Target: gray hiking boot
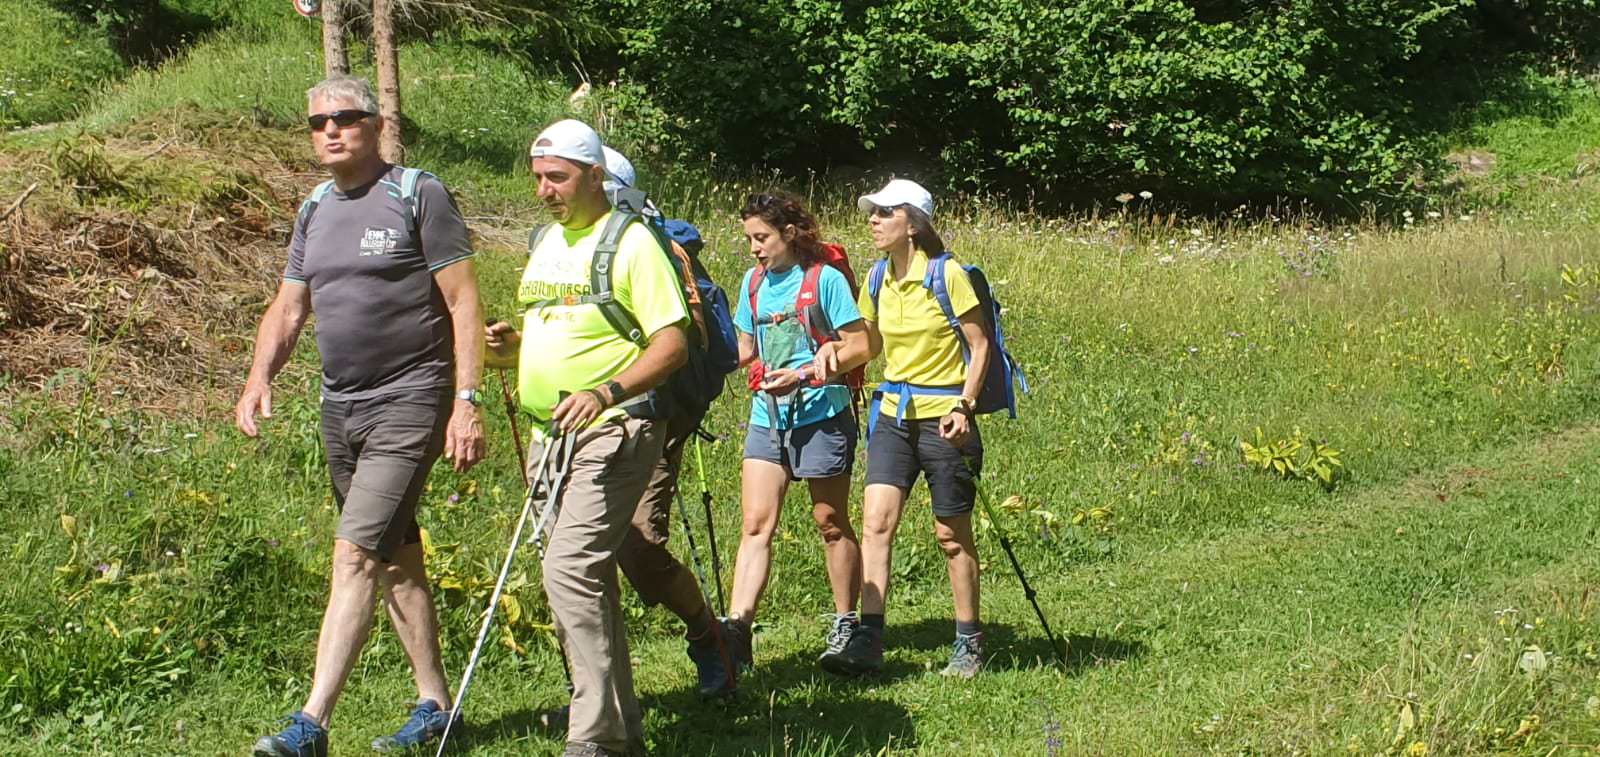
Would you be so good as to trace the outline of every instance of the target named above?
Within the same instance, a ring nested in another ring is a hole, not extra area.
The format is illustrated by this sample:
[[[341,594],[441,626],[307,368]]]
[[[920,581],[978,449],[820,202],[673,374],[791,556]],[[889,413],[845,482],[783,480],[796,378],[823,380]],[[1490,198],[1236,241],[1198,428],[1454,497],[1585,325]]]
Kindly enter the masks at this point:
[[[969,635],[957,634],[949,662],[940,674],[947,677],[957,677],[963,679],[971,679],[980,671],[983,662],[982,641],[982,632]]]
[[[823,661],[823,668],[829,672],[841,675],[857,675],[877,672],[883,667],[883,629],[862,624],[857,626],[840,653],[832,656]]]
[[[827,671],[839,673],[839,657],[843,652],[859,626],[859,615],[854,611],[843,614],[836,614],[827,636],[825,651],[819,657],[819,664]]]

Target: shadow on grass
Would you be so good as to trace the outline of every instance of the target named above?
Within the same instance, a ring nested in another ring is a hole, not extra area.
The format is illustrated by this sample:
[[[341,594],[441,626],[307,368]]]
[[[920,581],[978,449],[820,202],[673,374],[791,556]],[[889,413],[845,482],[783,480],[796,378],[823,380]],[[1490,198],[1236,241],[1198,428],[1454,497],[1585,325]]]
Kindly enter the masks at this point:
[[[986,622],[984,628],[986,660],[985,669],[994,671],[1056,668],[1061,664],[1042,629],[1036,623],[1019,627],[1015,624]],[[1066,649],[1064,655],[1067,674],[1076,674],[1085,668],[1138,658],[1146,652],[1146,645],[1136,640],[1072,634],[1063,635],[1059,629],[1053,628]],[[954,629],[952,620],[929,618],[907,626],[890,622],[885,636],[886,650],[892,658],[895,647],[940,653],[925,660],[936,669],[942,666],[953,642]],[[892,660],[878,678],[897,678],[897,671],[902,668],[914,675],[924,669],[911,662],[897,665]]]

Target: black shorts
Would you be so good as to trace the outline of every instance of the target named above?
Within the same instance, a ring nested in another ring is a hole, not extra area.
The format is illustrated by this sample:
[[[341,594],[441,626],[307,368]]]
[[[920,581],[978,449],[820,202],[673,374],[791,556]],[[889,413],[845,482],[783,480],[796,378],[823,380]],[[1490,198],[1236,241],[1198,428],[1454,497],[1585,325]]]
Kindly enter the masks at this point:
[[[321,404],[321,427],[331,479],[340,516],[335,536],[375,553],[387,563],[399,547],[421,542],[420,530],[415,518],[418,503],[431,467],[443,451],[445,431],[455,400],[447,389],[402,391],[369,399],[346,401],[324,400]]]
[[[927,478],[934,515],[944,517],[966,515],[974,509],[976,498],[976,476],[981,473],[983,450],[977,423],[972,423],[972,434],[964,446],[958,449],[939,435],[939,419],[905,420],[899,424],[892,416],[880,415],[868,441],[867,485],[888,484],[909,491],[920,473]]]

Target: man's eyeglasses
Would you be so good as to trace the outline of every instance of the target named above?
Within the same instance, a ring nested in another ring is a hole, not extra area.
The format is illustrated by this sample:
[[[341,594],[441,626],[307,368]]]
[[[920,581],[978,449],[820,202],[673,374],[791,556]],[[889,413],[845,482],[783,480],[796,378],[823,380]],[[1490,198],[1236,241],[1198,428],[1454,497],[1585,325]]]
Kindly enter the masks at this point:
[[[903,206],[900,205],[890,206],[891,207],[875,206],[871,213],[881,219],[889,219],[894,217],[896,210]]]
[[[376,115],[368,111],[352,109],[342,109],[327,113],[312,114],[308,118],[308,123],[311,131],[322,131],[330,120],[340,127],[349,127],[363,119]]]

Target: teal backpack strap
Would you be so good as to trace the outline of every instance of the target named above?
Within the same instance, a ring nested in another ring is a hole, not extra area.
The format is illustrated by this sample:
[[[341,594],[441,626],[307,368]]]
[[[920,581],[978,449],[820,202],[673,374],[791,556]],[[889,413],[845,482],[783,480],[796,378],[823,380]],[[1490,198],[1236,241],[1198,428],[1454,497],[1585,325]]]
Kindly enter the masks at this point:
[[[299,221],[302,225],[308,224],[317,207],[321,202],[335,186],[334,181],[330,179],[318,184],[299,208]]]
[[[415,168],[406,168],[402,173],[400,188],[400,197],[404,210],[407,229],[415,236],[417,230],[417,185],[420,177],[426,174],[423,170]]]
[[[625,338],[642,347],[649,345],[641,327],[630,313],[617,302],[613,292],[613,277],[620,241],[630,223],[643,220],[639,214],[618,209],[613,211],[602,230],[591,261],[591,294],[584,299],[597,305],[601,313],[614,329]]]

